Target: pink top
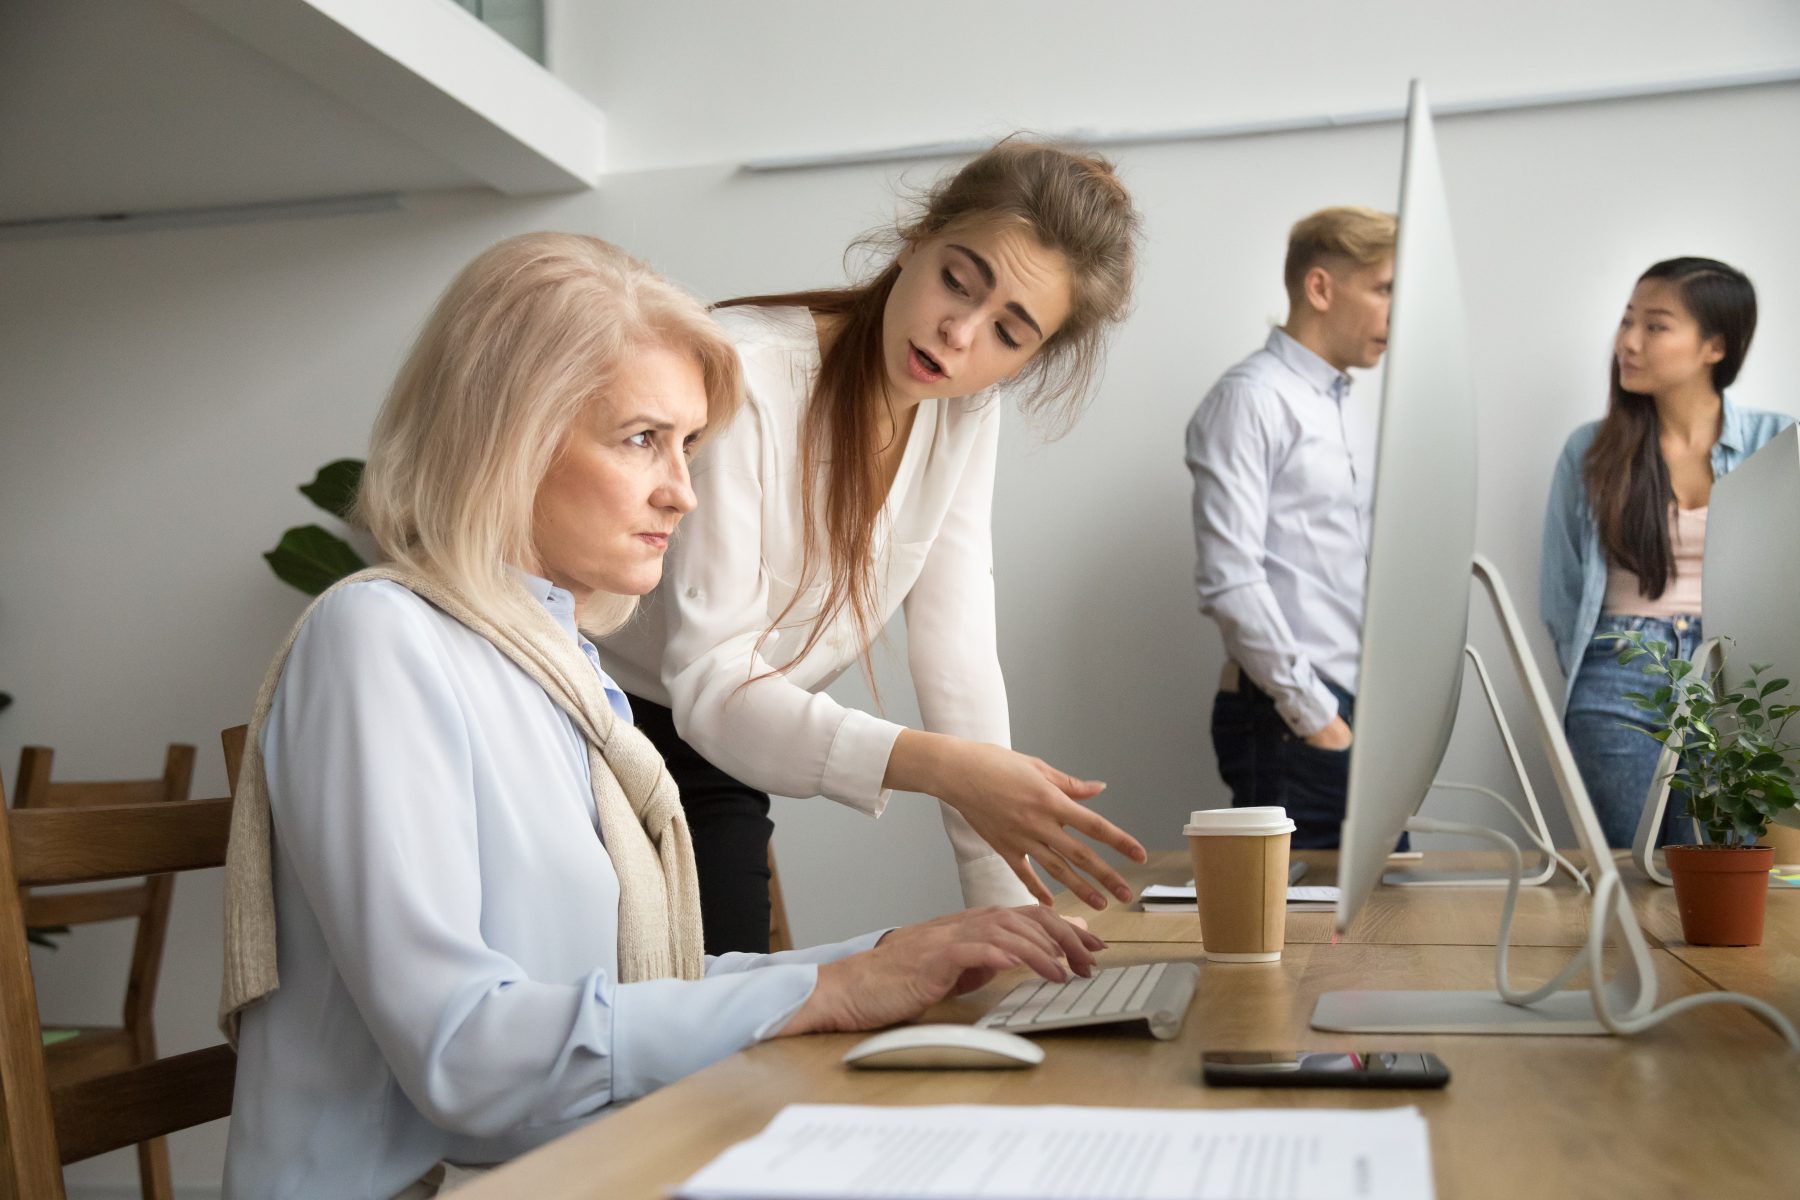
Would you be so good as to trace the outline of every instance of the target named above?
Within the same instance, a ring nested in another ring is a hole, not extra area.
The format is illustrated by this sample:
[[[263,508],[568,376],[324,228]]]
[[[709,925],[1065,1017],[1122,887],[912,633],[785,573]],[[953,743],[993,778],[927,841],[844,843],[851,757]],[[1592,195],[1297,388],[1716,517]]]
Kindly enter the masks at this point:
[[[1611,615],[1655,617],[1665,619],[1680,615],[1699,615],[1702,610],[1702,569],[1708,508],[1682,509],[1672,505],[1670,534],[1675,569],[1661,596],[1653,600],[1643,595],[1634,574],[1610,562],[1603,611]]]

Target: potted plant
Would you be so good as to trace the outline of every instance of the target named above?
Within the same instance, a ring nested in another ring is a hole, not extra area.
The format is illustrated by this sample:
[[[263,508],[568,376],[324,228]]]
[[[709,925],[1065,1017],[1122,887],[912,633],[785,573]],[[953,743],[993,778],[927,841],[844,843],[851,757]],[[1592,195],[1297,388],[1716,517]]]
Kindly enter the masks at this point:
[[[1654,721],[1647,734],[1679,755],[1668,786],[1696,827],[1699,844],[1664,847],[1686,941],[1699,945],[1760,945],[1773,851],[1765,842],[1771,817],[1796,805],[1795,743],[1785,740],[1785,727],[1800,707],[1785,700],[1786,678],[1763,679],[1771,664],[1753,664],[1747,681],[1737,688],[1727,687],[1724,674],[1726,638],[1710,668],[1670,655],[1668,646],[1637,631],[1607,635],[1622,643],[1620,664],[1647,659],[1642,669],[1652,690],[1625,695]]]

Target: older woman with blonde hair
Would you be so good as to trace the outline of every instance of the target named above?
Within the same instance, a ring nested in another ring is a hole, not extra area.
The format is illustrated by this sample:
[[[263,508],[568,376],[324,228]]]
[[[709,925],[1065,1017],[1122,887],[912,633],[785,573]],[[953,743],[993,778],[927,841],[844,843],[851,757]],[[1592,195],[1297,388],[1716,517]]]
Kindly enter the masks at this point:
[[[704,956],[692,845],[674,785],[584,633],[614,627],[659,580],[670,533],[695,504],[687,457],[736,410],[742,385],[735,351],[694,300],[603,241],[537,233],[497,244],[457,276],[419,337],[376,424],[358,506],[390,562],[345,580],[314,602],[273,664],[258,701],[239,782],[228,866],[223,1021],[240,1054],[225,1187],[232,1196],[429,1196],[461,1167],[499,1162],[763,1038],[889,1025],[1021,963],[1053,980],[1089,971],[1099,940],[1038,909],[985,910],[822,948],[771,955]]]

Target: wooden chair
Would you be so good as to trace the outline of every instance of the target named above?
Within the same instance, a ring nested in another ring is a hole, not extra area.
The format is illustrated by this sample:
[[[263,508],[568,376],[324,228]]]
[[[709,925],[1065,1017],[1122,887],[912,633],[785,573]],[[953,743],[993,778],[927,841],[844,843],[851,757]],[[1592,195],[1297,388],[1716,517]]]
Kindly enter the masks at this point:
[[[772,845],[768,848],[770,919],[769,948],[771,952],[778,952],[795,948],[781,889]]]
[[[100,882],[223,865],[230,823],[230,799],[18,808],[7,812],[0,796],[0,1200],[64,1200],[61,1165],[123,1147],[155,1141],[171,1132],[230,1115],[236,1056],[224,1045],[143,1063],[95,1067],[84,1079],[53,1079],[44,1048],[25,931],[28,911],[22,888]],[[98,908],[123,902],[89,901]]]
[[[64,1038],[45,1049],[45,1063],[51,1088],[156,1060],[153,1013],[174,878],[160,874],[123,887],[51,895],[21,894],[26,926],[68,926],[135,917],[137,928],[120,1026],[61,1028]],[[53,750],[29,745],[22,750],[17,781],[17,809],[85,808],[162,803],[188,799],[195,752],[193,746],[170,745],[166,753],[164,773],[159,778],[98,782],[52,781]],[[172,1194],[166,1145],[159,1138],[137,1147],[144,1200],[170,1200]]]

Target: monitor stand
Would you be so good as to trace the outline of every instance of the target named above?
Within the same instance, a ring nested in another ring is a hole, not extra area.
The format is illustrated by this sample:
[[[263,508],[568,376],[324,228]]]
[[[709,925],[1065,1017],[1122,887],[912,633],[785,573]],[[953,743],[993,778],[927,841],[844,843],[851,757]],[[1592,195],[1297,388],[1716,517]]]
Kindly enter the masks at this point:
[[[1552,838],[1511,731],[1483,660],[1473,646],[1465,646],[1465,654],[1474,667],[1489,709],[1525,798],[1540,845],[1552,845]],[[1430,886],[1494,886],[1506,883],[1509,877],[1505,872],[1421,868],[1392,870],[1383,875],[1382,882],[1387,885],[1407,887]],[[1539,850],[1543,862],[1521,881],[1526,886],[1539,886],[1553,878],[1556,864],[1553,857]],[[1435,783],[1434,788],[1441,787],[1454,789],[1456,785]]]
[[[1677,752],[1665,746],[1659,756],[1633,841],[1632,856],[1639,867],[1654,883],[1672,887],[1672,878],[1655,853],[1655,840],[1663,825],[1669,797],[1668,775],[1676,768]],[[1692,660],[1697,670],[1711,672],[1719,668],[1718,656],[1722,651],[1720,639],[1711,637],[1697,648]]]
[[[1521,991],[1509,985],[1507,964],[1513,911],[1522,873],[1518,845],[1503,834],[1487,828],[1414,817],[1406,824],[1409,831],[1476,836],[1496,843],[1509,855],[1507,894],[1496,945],[1496,987],[1480,991],[1354,991],[1327,993],[1320,998],[1311,1021],[1313,1028],[1336,1032],[1475,1034],[1590,1035],[1624,1031],[1655,1006],[1656,980],[1648,948],[1563,734],[1560,723],[1502,579],[1491,562],[1478,555],[1473,560],[1473,573],[1487,590],[1567,813],[1586,858],[1593,887],[1587,941],[1552,979],[1535,988]],[[1605,977],[1603,956],[1609,933],[1613,933],[1624,958],[1613,978]],[[1589,987],[1582,990],[1561,990],[1585,967],[1590,975]]]

